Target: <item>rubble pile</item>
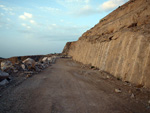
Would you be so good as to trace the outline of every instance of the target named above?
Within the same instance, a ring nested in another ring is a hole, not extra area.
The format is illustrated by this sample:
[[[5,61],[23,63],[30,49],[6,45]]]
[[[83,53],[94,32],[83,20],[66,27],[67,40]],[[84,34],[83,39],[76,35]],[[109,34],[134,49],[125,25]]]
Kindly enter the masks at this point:
[[[17,63],[13,63],[7,59],[8,60],[3,60],[0,64],[0,86],[3,85],[4,85],[8,84],[12,77],[12,75],[14,75],[20,72],[27,76],[30,75],[38,73],[50,66],[51,64],[55,63],[56,59],[61,57],[57,56],[52,56],[50,57],[44,57],[41,59],[38,60],[40,61],[35,61],[34,59],[30,58],[28,58],[18,63],[17,61]]]

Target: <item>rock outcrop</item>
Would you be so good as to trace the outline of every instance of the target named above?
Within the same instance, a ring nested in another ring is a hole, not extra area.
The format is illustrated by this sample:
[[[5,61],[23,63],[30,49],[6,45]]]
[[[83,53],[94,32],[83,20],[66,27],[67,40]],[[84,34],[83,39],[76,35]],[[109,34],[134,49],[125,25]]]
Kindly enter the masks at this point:
[[[130,0],[130,1],[123,5],[119,7],[114,11],[107,16],[100,20],[100,22],[91,29],[86,32],[80,37],[78,41],[74,42],[69,42],[65,47],[63,53],[72,56],[73,59],[77,61],[81,62],[85,64],[90,64],[115,76],[120,78],[125,81],[129,81],[136,84],[141,84],[145,86],[146,87],[150,87],[150,0]]]

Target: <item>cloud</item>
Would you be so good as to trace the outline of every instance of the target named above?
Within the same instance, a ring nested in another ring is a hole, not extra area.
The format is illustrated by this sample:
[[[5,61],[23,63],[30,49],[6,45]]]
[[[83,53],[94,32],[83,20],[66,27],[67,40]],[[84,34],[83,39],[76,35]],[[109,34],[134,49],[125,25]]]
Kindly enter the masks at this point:
[[[89,5],[86,5],[82,7],[83,8],[77,9],[79,10],[72,13],[76,16],[87,16],[101,12],[97,9],[94,9],[93,7]]]
[[[4,8],[5,6],[4,5],[0,5],[0,8]]]
[[[90,0],[63,0],[63,2],[66,2],[66,3],[89,3],[90,2]],[[60,0],[57,1],[60,1]],[[61,1],[62,1],[62,0]]]
[[[53,13],[60,12],[61,10],[57,8],[47,7],[39,7],[41,10],[46,11]]]
[[[24,12],[24,14],[19,16],[19,18],[24,20],[29,19],[30,19],[34,16],[30,13],[28,13]]]
[[[24,12],[24,16],[28,18],[32,18],[32,14]]]
[[[26,27],[28,29],[32,28],[26,24],[22,23],[21,25],[24,27]]]
[[[114,10],[112,9],[116,8],[121,5],[128,1],[129,0],[109,0],[105,2],[101,5],[100,6],[102,10],[107,11]]]
[[[27,18],[23,15],[20,15],[19,18],[25,20]]]
[[[4,6],[5,5],[0,5],[0,8],[6,11],[12,11],[14,9]]]
[[[30,20],[31,25],[32,24],[36,24],[37,23],[33,20]]]

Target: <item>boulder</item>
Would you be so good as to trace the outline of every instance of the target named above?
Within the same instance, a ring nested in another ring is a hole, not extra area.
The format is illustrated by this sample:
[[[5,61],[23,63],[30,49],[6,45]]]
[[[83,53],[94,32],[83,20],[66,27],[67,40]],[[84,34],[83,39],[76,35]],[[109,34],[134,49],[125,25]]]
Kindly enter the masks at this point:
[[[43,71],[37,66],[35,66],[35,71],[38,72]]]
[[[37,66],[34,66],[42,70],[43,68],[42,63],[38,62],[37,61],[35,65]]]
[[[48,61],[51,63],[55,63],[55,61],[57,57],[55,56],[51,56],[53,57],[48,57]]]
[[[9,83],[10,82],[6,79],[5,79],[1,81],[0,84],[1,85],[5,85]]]
[[[0,81],[9,77],[9,74],[5,72],[2,72],[0,69]]]
[[[22,62],[27,66],[27,68],[28,70],[35,69],[35,61],[32,59],[31,58],[27,58],[27,59]]]
[[[49,64],[49,62],[48,57],[44,57],[42,60],[43,63],[48,64]]]
[[[7,61],[2,61],[1,64],[1,70],[4,71],[8,70],[12,68],[12,64],[11,61],[5,60]]]
[[[24,65],[26,64],[21,64],[21,68],[25,71],[27,70],[26,66]]]

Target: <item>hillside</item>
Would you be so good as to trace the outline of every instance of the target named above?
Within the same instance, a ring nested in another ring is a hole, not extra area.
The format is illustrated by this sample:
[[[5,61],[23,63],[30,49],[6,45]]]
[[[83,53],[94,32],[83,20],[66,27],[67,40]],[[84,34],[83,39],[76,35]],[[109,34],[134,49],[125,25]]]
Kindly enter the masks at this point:
[[[63,53],[72,56],[74,60],[81,62],[85,64],[90,64],[117,77],[125,81],[129,81],[135,84],[140,85],[147,87],[150,87],[150,69],[149,71],[150,65],[150,0],[130,0],[130,1],[119,7],[107,16],[100,20],[100,22],[81,36],[78,41],[74,42],[68,42],[65,47]]]

